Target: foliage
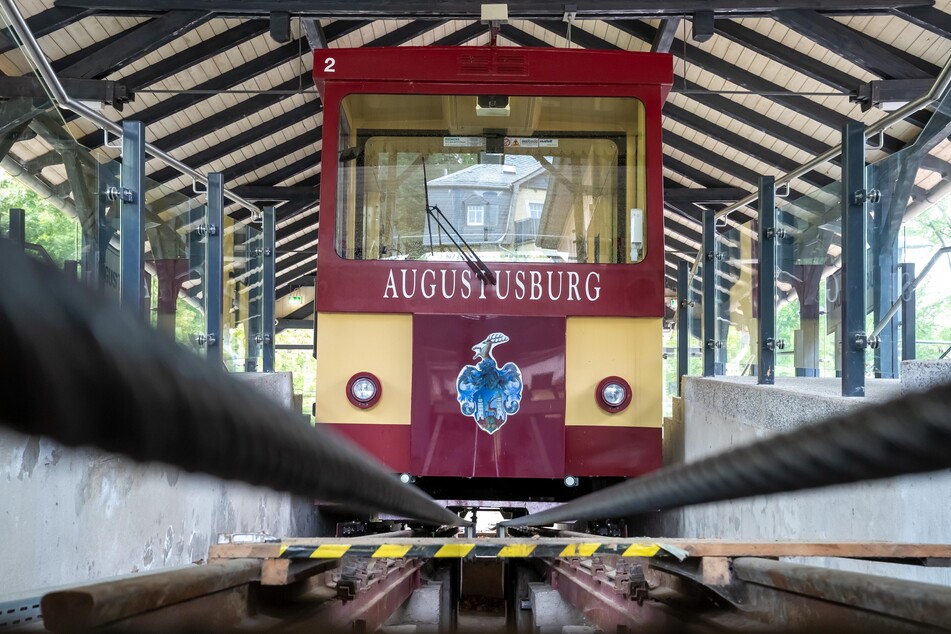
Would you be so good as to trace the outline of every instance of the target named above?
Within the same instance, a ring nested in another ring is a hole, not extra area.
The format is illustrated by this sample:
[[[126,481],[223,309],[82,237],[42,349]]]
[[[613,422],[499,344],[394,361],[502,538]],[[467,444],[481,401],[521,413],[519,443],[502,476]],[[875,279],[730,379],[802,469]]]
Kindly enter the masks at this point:
[[[78,223],[63,212],[44,200],[32,190],[0,170],[0,214],[4,219],[2,223],[5,235],[9,221],[9,209],[16,208],[25,210],[26,232],[26,242],[42,246],[58,266],[62,267],[64,260],[79,260],[81,239],[79,235]]]
[[[929,275],[918,288],[916,292],[916,340],[921,341],[932,341],[951,342],[951,255],[946,254],[937,262]],[[927,243],[927,247],[917,249],[907,248],[905,259],[917,261],[916,273],[920,273],[923,267],[934,251],[941,247],[951,246],[951,197],[947,197],[905,225],[904,243],[910,248],[915,244]],[[917,357],[921,359],[935,359],[949,347],[950,344],[917,344]]]
[[[303,396],[302,413],[310,420],[316,392],[316,360],[313,355],[313,349],[306,350],[276,350],[275,371],[293,373],[294,392]],[[278,344],[313,345],[313,331],[309,329],[288,329],[280,332],[275,339]]]

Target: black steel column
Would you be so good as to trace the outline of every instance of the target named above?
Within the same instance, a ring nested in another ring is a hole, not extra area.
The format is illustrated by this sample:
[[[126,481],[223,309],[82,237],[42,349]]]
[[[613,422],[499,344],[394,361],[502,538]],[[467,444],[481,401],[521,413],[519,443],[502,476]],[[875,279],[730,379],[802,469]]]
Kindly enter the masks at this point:
[[[906,288],[910,288],[915,279],[915,263],[903,263],[899,265],[901,273],[900,279],[901,299],[901,318],[902,360],[914,360],[916,356],[916,299],[914,290],[905,291]]]
[[[276,223],[274,206],[270,206],[263,209],[263,254],[262,308],[261,312],[262,318],[261,328],[263,351],[263,372],[273,372],[275,363],[275,263],[276,259],[275,246],[276,236],[275,227]]]
[[[678,375],[677,384],[677,395],[682,397],[682,377],[688,374],[689,360],[689,313],[691,309],[689,295],[689,282],[690,264],[684,260],[678,263],[678,319],[677,360]]]
[[[716,318],[716,271],[717,265],[715,233],[715,215],[712,210],[704,213],[703,218],[702,251],[702,302],[704,339],[703,354],[703,377],[715,376],[716,358],[716,349],[720,343],[717,339]]]
[[[122,141],[122,165],[121,169],[119,198],[121,202],[120,211],[120,304],[140,315],[143,297],[145,185],[145,125],[140,121],[124,121]]]
[[[758,380],[758,384],[775,384],[775,352],[776,348],[775,321],[776,247],[776,237],[775,180],[773,176],[762,176],[759,180],[759,197],[758,201],[759,217],[759,232],[758,305],[759,313],[758,326],[759,330]]]
[[[9,225],[8,238],[22,250],[26,242],[25,233],[25,213],[23,209],[15,208],[9,209]]]
[[[206,335],[204,341],[206,348],[206,357],[216,365],[220,365],[222,361],[221,347],[223,302],[223,268],[224,264],[222,238],[224,219],[223,174],[219,173],[209,173],[207,192],[207,215],[205,229],[205,271],[204,292],[206,296]]]
[[[867,198],[865,152],[865,125],[858,122],[850,122],[843,128],[842,177],[841,205],[842,215],[842,334],[842,395],[848,397],[861,397],[865,395],[865,353],[868,342],[866,332],[866,295],[867,279],[866,264]]]

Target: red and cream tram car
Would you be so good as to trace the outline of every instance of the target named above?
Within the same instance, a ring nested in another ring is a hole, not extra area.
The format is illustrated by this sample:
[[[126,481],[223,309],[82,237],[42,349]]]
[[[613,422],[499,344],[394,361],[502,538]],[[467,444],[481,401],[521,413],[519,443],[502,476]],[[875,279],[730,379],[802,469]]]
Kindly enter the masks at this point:
[[[324,49],[315,53],[315,78],[323,103],[320,239],[316,295],[317,367],[316,421],[351,439],[397,472],[411,475],[432,492],[449,481],[471,495],[488,491],[498,479],[520,479],[527,496],[555,483],[638,476],[661,466],[662,382],[661,336],[664,294],[661,109],[672,82],[672,57],[663,54],[493,47],[409,47],[389,49]]]

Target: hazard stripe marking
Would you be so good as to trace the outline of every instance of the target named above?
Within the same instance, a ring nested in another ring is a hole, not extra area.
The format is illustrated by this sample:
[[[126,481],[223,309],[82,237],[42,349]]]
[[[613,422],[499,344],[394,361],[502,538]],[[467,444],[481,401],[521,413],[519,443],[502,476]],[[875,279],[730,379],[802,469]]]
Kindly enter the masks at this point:
[[[312,559],[322,559],[320,558],[333,559],[340,558],[350,549],[350,545],[346,544],[322,544],[315,549],[308,557]]]
[[[439,558],[454,558],[465,557],[475,548],[475,544],[445,544],[435,553],[434,557]]]
[[[584,543],[580,544],[569,544],[560,552],[559,557],[590,557],[597,551],[601,544],[597,543]]]
[[[526,557],[530,556],[537,546],[533,544],[512,544],[502,547],[496,556],[499,557]]]
[[[622,556],[625,557],[653,557],[661,550],[659,546],[655,544],[650,545],[642,544],[635,544],[630,545],[624,552]]]
[[[342,557],[399,559],[404,558],[456,558],[479,557],[518,558],[534,557],[543,558],[566,558],[589,557],[600,555],[612,555],[626,557],[644,557],[669,556],[682,560],[690,554],[676,547],[658,544],[624,542],[536,543],[499,543],[469,542],[417,544],[393,543],[324,543],[316,542],[308,544],[280,544],[276,556],[285,559],[338,559]]]
[[[383,544],[373,553],[372,558],[403,558],[411,550],[412,546],[410,545]]]

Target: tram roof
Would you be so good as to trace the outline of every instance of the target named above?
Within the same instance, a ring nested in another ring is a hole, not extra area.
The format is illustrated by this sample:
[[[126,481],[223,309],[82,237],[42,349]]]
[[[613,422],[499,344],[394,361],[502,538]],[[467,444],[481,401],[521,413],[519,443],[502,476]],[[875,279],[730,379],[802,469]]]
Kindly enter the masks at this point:
[[[490,43],[489,26],[479,22],[479,3],[462,0],[442,2],[351,0],[15,0],[60,78],[82,79],[66,86],[77,98],[99,101],[127,91],[135,97],[120,110],[104,104],[101,112],[115,120],[131,118],[145,121],[149,140],[196,170],[224,172],[227,186],[246,199],[278,205],[277,298],[312,283],[317,264],[318,191],[321,169],[321,107],[312,77],[312,47],[481,46]],[[850,119],[873,124],[887,115],[869,95],[888,94],[891,102],[909,101],[927,92],[951,55],[951,0],[888,2],[873,0],[596,0],[580,5],[570,24],[562,6],[539,0],[513,0],[498,36],[499,46],[560,47],[671,52],[674,56],[674,86],[664,110],[664,168],[668,287],[674,285],[678,261],[691,260],[700,243],[700,217],[703,209],[719,209],[755,191],[759,175],[781,175],[838,144],[841,126]],[[103,160],[119,155],[93,123],[67,115],[14,143],[7,156],[63,197],[73,197],[66,167],[54,150],[62,127]],[[923,201],[945,189],[951,176],[951,143],[946,138],[931,151],[915,178],[912,198]],[[873,162],[912,141],[932,115],[925,110],[890,127],[883,136],[883,148],[868,155]],[[30,67],[2,34],[0,66],[7,91],[30,89]],[[791,198],[815,192],[839,179],[839,166],[828,162],[792,181]],[[191,179],[152,159],[146,173],[170,191],[193,196]],[[248,218],[248,210],[232,204],[226,211],[238,219]],[[304,306],[282,317],[300,318],[313,308]]]

